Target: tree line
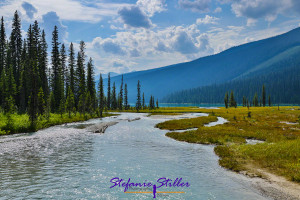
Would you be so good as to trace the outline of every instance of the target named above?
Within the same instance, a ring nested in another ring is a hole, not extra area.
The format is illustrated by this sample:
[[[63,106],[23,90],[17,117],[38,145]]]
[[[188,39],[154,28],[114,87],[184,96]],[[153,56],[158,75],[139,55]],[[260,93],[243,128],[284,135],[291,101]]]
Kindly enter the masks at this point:
[[[298,63],[292,64],[290,63],[289,65],[285,66],[280,69],[272,70],[267,71],[262,74],[257,74],[246,77],[244,77],[231,81],[225,83],[217,84],[184,90],[176,92],[172,94],[168,95],[161,100],[162,102],[171,103],[224,103],[224,94],[228,91],[234,90],[234,95],[238,104],[243,104],[243,96],[248,98],[250,104],[250,98],[253,105],[252,98],[256,95],[254,93],[261,94],[262,90],[262,85],[265,84],[265,88],[271,96],[271,100],[273,104],[299,104],[300,100],[300,93],[297,91],[300,91],[300,68]],[[260,101],[258,98],[258,102]]]
[[[252,97],[252,102],[248,97],[244,96],[243,95],[242,102],[242,106],[245,107],[265,107],[267,104],[270,108],[272,106],[271,97],[271,95],[268,95],[268,100],[266,97],[266,89],[264,84],[262,87],[262,93],[260,98],[259,98],[257,93],[256,92],[253,98]],[[228,92],[225,93],[224,102],[224,104],[226,108],[230,107],[234,107],[236,108],[238,104],[235,98],[233,90],[231,90],[230,95],[230,97]]]
[[[16,111],[20,114],[27,113],[33,126],[34,126],[39,116],[49,118],[50,113],[68,113],[70,117],[78,112],[82,115],[89,114],[101,116],[105,110],[127,110],[131,109],[128,101],[128,95],[127,84],[123,82],[123,75],[119,91],[118,92],[114,82],[111,88],[110,78],[110,74],[108,75],[107,94],[104,93],[104,85],[102,76],[100,73],[99,83],[96,89],[95,74],[92,57],[87,60],[85,41],[80,41],[78,53],[76,53],[72,41],[68,47],[59,42],[59,35],[57,25],[52,32],[51,53],[51,64],[48,60],[48,46],[45,31],[41,29],[37,21],[30,25],[27,31],[26,38],[22,38],[21,27],[21,20],[17,11],[15,11],[12,23],[12,30],[10,35],[7,39],[4,23],[4,17],[1,18],[0,35],[0,106],[2,111],[9,116]],[[138,94],[135,108],[138,111],[147,107],[143,96],[143,101],[141,104],[140,83],[138,80]],[[151,96],[149,108],[154,110],[154,97]]]

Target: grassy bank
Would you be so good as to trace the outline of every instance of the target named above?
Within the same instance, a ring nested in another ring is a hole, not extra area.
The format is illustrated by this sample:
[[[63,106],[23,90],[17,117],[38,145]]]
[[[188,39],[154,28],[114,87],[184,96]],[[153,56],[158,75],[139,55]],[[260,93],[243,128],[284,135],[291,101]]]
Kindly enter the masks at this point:
[[[213,117],[218,116],[223,117],[229,121],[228,123],[212,127],[204,127],[202,122],[203,118],[176,120],[169,121],[159,124],[159,128],[173,130],[179,127],[185,128],[190,127],[181,124],[196,124],[201,125],[196,131],[188,131],[180,133],[176,132],[168,132],[167,136],[177,140],[193,143],[210,144],[217,144],[215,151],[220,158],[219,162],[221,166],[236,171],[241,171],[243,170],[250,171],[254,168],[260,168],[279,175],[284,176],[293,181],[300,182],[300,127],[299,123],[300,111],[298,107],[280,107],[280,110],[276,107],[259,107],[255,108],[232,108],[228,109],[222,108],[213,110],[214,116],[210,115],[209,119],[213,120]],[[246,139],[254,139],[266,141],[264,143],[252,145],[246,143]],[[192,111],[203,112],[212,112],[206,109],[192,109]]]
[[[26,114],[21,115],[15,114],[14,113],[11,117],[12,119],[10,124],[8,124],[7,116],[2,113],[0,113],[0,135],[4,135],[18,133],[25,133],[34,131],[38,130],[52,126],[61,124],[74,122],[85,121],[92,118],[97,118],[97,116],[93,115],[94,116],[88,115],[84,116],[79,114],[73,115],[72,114],[70,118],[67,113],[62,115],[62,116],[59,114],[55,114],[51,113],[49,118],[48,120],[42,117],[39,118],[37,122],[35,130],[32,129],[29,119],[29,116]],[[103,117],[110,116],[112,115],[104,112]]]

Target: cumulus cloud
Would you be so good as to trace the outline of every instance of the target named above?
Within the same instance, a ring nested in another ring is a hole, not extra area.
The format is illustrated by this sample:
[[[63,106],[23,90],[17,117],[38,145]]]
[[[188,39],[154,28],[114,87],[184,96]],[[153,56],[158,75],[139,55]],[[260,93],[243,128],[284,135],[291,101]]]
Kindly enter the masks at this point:
[[[238,17],[246,17],[247,19],[247,25],[254,25],[258,19],[263,19],[268,22],[272,22],[276,19],[278,15],[288,15],[298,13],[299,15],[300,11],[300,4],[299,0],[288,0],[284,1],[270,0],[255,0],[251,1],[245,0],[218,0],[222,3],[230,3],[233,13]]]
[[[150,17],[152,17],[155,13],[159,13],[166,10],[165,6],[166,8],[165,0],[138,0],[136,4],[138,6]]]
[[[214,11],[214,13],[218,13],[222,12],[222,8],[221,7],[217,7]]]
[[[105,17],[110,16],[108,17],[113,17],[118,15],[118,11],[121,7],[133,5],[134,4],[118,3],[106,3],[100,2],[98,3],[94,2],[93,7],[85,4],[79,1],[71,0],[53,0],[49,1],[43,0],[27,0],[28,5],[23,3],[25,2],[18,0],[8,0],[0,6],[0,14],[6,17],[10,17],[12,13],[16,10],[20,10],[22,15],[23,14],[29,17],[31,16],[35,16],[38,18],[44,15],[49,12],[53,11],[57,13],[61,20],[77,21],[81,21],[85,22],[94,23],[101,21]],[[37,10],[36,14],[32,7],[33,7]],[[25,8],[22,6],[25,5]]]
[[[23,2],[22,5],[22,7],[25,11],[27,16],[32,19],[35,13],[37,13],[37,9],[31,4],[27,2]]]
[[[219,18],[207,15],[206,14],[205,18],[198,18],[196,21],[196,22],[198,25],[203,24],[217,24],[217,22],[219,19]]]
[[[185,32],[183,31],[174,37],[173,45],[172,43],[172,45],[175,51],[177,51],[183,54],[189,54],[196,53],[198,50],[196,46],[194,44],[193,39]]]
[[[187,10],[192,10],[194,12],[208,12],[210,6],[211,0],[179,0],[178,2],[180,7]]]
[[[93,43],[94,47],[98,48],[102,48],[105,52],[117,55],[125,55],[126,53],[118,43],[117,43],[112,39],[111,38],[103,39],[99,37],[98,37],[94,39]]]
[[[128,25],[129,27],[138,28],[148,28],[152,27],[151,22],[147,15],[137,6],[132,6],[130,7],[124,7],[121,9],[118,12],[121,18],[125,25]]]

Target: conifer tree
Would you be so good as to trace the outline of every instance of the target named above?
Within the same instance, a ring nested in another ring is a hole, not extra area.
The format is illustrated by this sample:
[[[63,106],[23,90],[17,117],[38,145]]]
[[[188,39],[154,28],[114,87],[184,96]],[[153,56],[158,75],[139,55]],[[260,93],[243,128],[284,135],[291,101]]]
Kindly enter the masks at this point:
[[[39,91],[38,83],[39,79],[38,74],[38,65],[36,51],[36,44],[33,33],[31,24],[29,27],[27,39],[28,43],[28,75],[30,78],[28,87],[29,91],[29,98],[28,109],[29,117],[31,122],[31,126],[34,130],[35,128],[36,122],[38,114],[38,89]]]
[[[62,92],[61,82],[62,82],[61,78],[62,78],[60,67],[60,63],[59,46],[60,43],[58,41],[58,29],[56,25],[52,34],[52,50],[51,54],[52,64],[52,88],[55,101],[54,106],[54,110],[58,110],[61,102]]]
[[[137,88],[137,94],[136,109],[138,113],[141,108],[141,96],[140,91],[141,85],[140,87],[140,82],[138,79]]]
[[[227,110],[229,103],[229,99],[228,92],[226,92],[224,100],[225,107]]]
[[[46,35],[44,29],[42,32],[40,46],[40,50],[39,67],[39,74],[41,82],[41,86],[44,94],[44,100],[46,101],[49,94],[49,89],[47,73],[48,60],[47,55],[48,57],[47,48],[48,50],[48,45],[46,41]],[[22,55],[22,62],[23,60],[23,53]]]
[[[111,106],[111,94],[110,79],[110,73],[108,73],[108,80],[107,95],[107,109],[110,110]]]
[[[143,91],[142,102],[142,108],[145,109],[145,100],[144,93]]]
[[[124,93],[124,104],[125,110],[128,110],[129,106],[128,101],[128,95],[127,84],[125,84]]]
[[[21,24],[21,20],[17,11],[15,11],[12,24],[12,31],[11,31],[9,47],[11,52],[11,63],[13,67],[13,70],[14,78],[18,80],[19,78],[19,77],[17,73],[18,71],[19,73],[21,61],[22,43]]]
[[[156,105],[157,110],[159,107],[158,99],[157,98]]]
[[[266,105],[266,96],[265,85],[263,85],[262,88],[262,104],[264,108]]]
[[[2,16],[1,20],[0,33],[0,75],[2,71],[4,69],[6,56],[6,35],[5,30],[4,19]]]
[[[117,108],[117,103],[116,90],[115,83],[114,81],[112,89],[111,102],[111,108],[112,110],[116,110]]]
[[[122,110],[123,108],[123,74],[122,76],[121,83],[119,96],[118,107],[119,105],[119,110]]]
[[[61,81],[61,91],[62,89],[61,94],[61,99],[64,99],[66,88],[67,87],[69,86],[66,86],[67,72],[66,74],[67,70],[67,64],[66,66],[67,59],[66,61],[67,57],[65,47],[64,43],[63,45],[62,43],[60,50],[60,65]]]
[[[100,74],[99,85],[98,85],[99,101],[99,107],[100,117],[104,116],[103,115],[104,105],[104,88],[102,74]]]
[[[87,91],[90,95],[91,99],[91,105],[93,108],[94,111],[96,108],[96,92],[95,85],[94,72],[94,68],[92,59],[91,57],[87,65]]]
[[[271,106],[271,96],[269,95],[268,98],[268,102],[270,108]]]
[[[235,100],[233,91],[231,91],[230,95],[230,99],[229,103],[230,107],[236,107],[237,104]]]
[[[73,43],[71,43],[69,49],[69,79],[68,77],[70,89],[71,89],[73,94],[74,96],[75,88],[74,90],[75,80],[75,54],[74,50]]]

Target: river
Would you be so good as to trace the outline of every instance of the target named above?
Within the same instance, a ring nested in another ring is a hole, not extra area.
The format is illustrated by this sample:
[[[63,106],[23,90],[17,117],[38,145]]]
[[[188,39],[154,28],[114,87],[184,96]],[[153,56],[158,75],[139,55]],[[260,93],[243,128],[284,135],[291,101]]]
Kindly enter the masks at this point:
[[[224,169],[218,165],[218,158],[214,153],[212,145],[206,145],[192,144],[176,141],[165,136],[166,131],[155,128],[154,125],[167,119],[149,117],[145,114],[124,113],[116,117],[109,117],[101,120],[106,122],[118,120],[119,123],[108,128],[104,134],[89,133],[86,125],[98,123],[100,119],[93,119],[89,121],[56,126],[28,134],[21,134],[0,137],[0,199],[153,199],[153,194],[132,194],[124,193],[124,188],[110,188],[112,178],[118,177],[126,180],[130,179],[135,182],[142,182],[146,181],[155,182],[158,178],[165,177],[172,179],[181,178],[185,182],[189,182],[190,187],[184,188],[165,188],[160,191],[182,191],[186,193],[172,194],[158,194],[156,199],[220,199],[224,200],[259,199],[265,199],[251,184],[247,178]],[[126,119],[134,119],[138,117],[142,119],[130,122]]]

